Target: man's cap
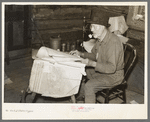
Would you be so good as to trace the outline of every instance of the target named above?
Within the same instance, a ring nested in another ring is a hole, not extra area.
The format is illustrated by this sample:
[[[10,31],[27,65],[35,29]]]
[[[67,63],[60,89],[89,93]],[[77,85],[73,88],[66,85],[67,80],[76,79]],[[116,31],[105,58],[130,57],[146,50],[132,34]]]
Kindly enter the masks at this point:
[[[109,21],[109,17],[116,16],[116,13],[114,13],[114,14],[107,11],[103,9],[97,8],[96,8],[92,10],[91,13],[91,18],[90,16],[91,20],[89,21],[87,21],[87,23],[96,24],[103,25],[108,28],[110,25],[108,22]]]
[[[100,15],[102,16],[97,17],[99,16],[94,16],[91,18],[93,19],[86,22],[92,24],[97,24],[102,25],[106,27],[109,27],[111,25],[108,23],[109,17],[108,17],[104,15]]]

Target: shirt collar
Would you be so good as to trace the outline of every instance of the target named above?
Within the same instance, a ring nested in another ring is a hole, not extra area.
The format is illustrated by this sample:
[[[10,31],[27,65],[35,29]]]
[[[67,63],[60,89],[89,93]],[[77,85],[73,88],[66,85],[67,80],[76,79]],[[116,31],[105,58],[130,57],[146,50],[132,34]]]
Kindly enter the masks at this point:
[[[101,42],[101,43],[106,44],[108,42],[110,33],[108,30],[105,36]]]
[[[110,33],[108,30],[103,40],[101,41],[97,40],[96,43],[97,41],[96,46],[97,44],[96,49],[99,49],[99,46],[102,44],[106,44],[108,42],[110,35],[109,37]]]

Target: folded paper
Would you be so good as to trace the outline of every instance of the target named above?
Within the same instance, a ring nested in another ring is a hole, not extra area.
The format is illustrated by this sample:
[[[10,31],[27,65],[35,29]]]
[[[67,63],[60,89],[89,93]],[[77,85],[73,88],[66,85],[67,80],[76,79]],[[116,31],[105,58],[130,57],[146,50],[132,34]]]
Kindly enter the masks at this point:
[[[108,22],[111,26],[109,28],[110,32],[119,31],[121,35],[122,34],[123,34],[127,31],[128,27],[125,21],[124,16],[119,16],[115,17],[110,17]]]
[[[112,32],[119,37],[119,38],[122,43],[126,43],[129,39],[128,38],[123,36],[122,34],[123,34],[127,31],[128,27],[124,18],[124,16],[120,16],[116,17],[110,17],[108,23],[112,26],[109,27],[109,31]]]
[[[84,49],[89,53],[91,53],[91,51],[96,42],[96,40],[95,39],[91,39],[88,41],[84,41],[83,44]]]

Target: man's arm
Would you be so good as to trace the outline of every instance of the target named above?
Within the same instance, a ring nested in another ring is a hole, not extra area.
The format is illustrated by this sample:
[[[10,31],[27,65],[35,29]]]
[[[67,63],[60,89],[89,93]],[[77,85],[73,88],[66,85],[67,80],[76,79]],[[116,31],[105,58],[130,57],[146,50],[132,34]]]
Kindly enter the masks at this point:
[[[81,54],[82,59],[83,58],[87,58],[91,60],[96,61],[96,55],[93,53],[89,53],[85,52]]]
[[[96,61],[96,54],[95,49],[96,51],[96,46],[97,42],[92,49],[91,53],[86,52],[82,53],[82,56],[81,57],[90,59],[91,60]]]

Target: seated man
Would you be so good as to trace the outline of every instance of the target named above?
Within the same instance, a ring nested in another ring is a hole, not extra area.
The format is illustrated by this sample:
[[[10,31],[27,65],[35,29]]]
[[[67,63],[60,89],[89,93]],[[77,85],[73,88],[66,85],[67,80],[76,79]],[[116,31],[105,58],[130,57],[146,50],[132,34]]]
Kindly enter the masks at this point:
[[[107,30],[108,26],[108,17],[107,19],[104,15],[102,18],[96,17],[93,18],[93,21],[90,21],[91,25],[91,29],[93,37],[97,39],[97,41],[93,48],[91,53],[85,52],[80,52],[76,50],[77,51],[71,51],[70,54],[75,55],[81,56],[83,59],[82,58],[82,63],[86,64],[87,68],[86,72],[87,74],[88,81],[85,83],[84,88],[85,103],[94,103],[96,102],[95,93],[101,90],[100,88],[104,86],[112,86],[112,85],[120,83],[123,78],[124,74],[124,69],[123,71],[124,65],[124,56],[123,45],[119,39],[119,37],[112,33]],[[82,91],[82,86],[81,89]]]

